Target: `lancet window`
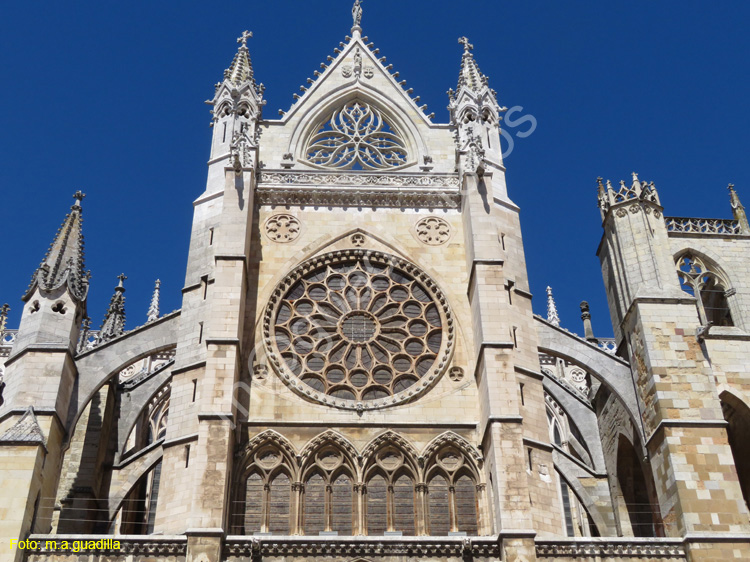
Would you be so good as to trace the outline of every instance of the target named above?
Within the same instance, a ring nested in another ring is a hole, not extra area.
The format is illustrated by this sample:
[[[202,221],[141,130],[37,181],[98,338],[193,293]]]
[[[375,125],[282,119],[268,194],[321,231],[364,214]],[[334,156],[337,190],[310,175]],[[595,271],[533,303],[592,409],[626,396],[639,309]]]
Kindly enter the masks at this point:
[[[154,442],[164,438],[166,434],[167,421],[169,412],[170,394],[171,385],[167,384],[159,390],[155,396],[153,396],[139,417],[127,440],[125,456],[132,454],[140,450]]]
[[[477,476],[469,458],[456,447],[448,446],[438,451],[433,457],[426,475],[427,508],[428,522],[426,532],[431,535],[446,535],[451,532],[464,532],[468,535],[477,535],[479,530],[479,517]]]
[[[703,325],[710,323],[716,326],[734,326],[728,300],[729,292],[729,285],[725,278],[719,273],[717,269],[699,257],[687,252],[677,259],[677,271],[683,291],[696,297],[699,315]]]
[[[365,473],[366,481],[366,507],[367,535],[381,535],[387,532],[400,532],[404,535],[416,535],[416,523],[415,480],[417,469],[412,456],[402,449],[391,445],[386,445],[373,455],[371,462]]]

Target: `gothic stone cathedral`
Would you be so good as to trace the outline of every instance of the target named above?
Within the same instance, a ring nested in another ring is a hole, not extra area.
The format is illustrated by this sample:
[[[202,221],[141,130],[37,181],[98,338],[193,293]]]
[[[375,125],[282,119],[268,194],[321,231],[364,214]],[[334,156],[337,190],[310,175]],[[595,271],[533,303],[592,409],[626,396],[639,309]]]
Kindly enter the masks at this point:
[[[533,316],[518,211],[506,187],[499,132],[502,111],[465,38],[457,88],[450,92],[450,122],[439,125],[411,98],[362,33],[358,1],[351,33],[288,112],[277,119],[263,118],[263,87],[255,82],[245,34],[212,99],[213,133],[206,190],[196,201],[181,311],[160,316],[158,284],[146,324],[125,332],[122,279],[99,331],[90,330],[86,312],[88,277],[84,270],[80,192],[30,285],[17,331],[0,322],[3,384],[0,411],[0,552],[1,561],[346,562],[458,562],[750,560],[750,450],[743,442],[750,429],[750,230],[739,196],[729,187],[734,220],[666,217],[653,182],[598,182],[603,234],[599,254],[614,330],[615,340],[596,340],[584,305],[584,338],[561,328],[550,295],[548,318]],[[114,539],[91,549],[74,541]],[[10,539],[28,539],[35,543],[11,548]]]

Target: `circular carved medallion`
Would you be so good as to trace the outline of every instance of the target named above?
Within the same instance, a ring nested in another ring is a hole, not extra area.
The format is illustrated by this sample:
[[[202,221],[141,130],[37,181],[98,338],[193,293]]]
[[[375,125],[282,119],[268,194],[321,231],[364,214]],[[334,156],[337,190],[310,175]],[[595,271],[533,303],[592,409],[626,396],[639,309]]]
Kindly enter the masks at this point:
[[[270,240],[281,243],[293,242],[299,235],[301,226],[299,220],[291,214],[278,214],[270,217],[265,224],[265,231]]]
[[[371,409],[395,404],[411,399],[431,386],[445,369],[452,351],[454,338],[453,320],[445,298],[432,280],[415,266],[403,260],[378,252],[353,249],[324,255],[307,261],[295,269],[278,287],[266,309],[263,326],[264,338],[272,365],[288,385],[306,397],[334,406],[353,409]]]
[[[425,244],[435,246],[444,244],[449,240],[451,232],[451,228],[448,222],[441,218],[434,216],[430,216],[420,220],[415,224],[415,229],[418,239]]]

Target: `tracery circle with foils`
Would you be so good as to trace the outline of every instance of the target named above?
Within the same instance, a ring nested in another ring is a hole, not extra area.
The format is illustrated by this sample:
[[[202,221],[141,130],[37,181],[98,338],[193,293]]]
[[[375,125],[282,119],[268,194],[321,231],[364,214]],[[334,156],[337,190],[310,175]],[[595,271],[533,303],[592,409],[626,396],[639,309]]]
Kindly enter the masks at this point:
[[[306,158],[310,163],[327,168],[375,170],[392,168],[404,165],[408,162],[408,153],[406,143],[385,117],[379,109],[361,100],[355,99],[334,111],[318,128],[310,139],[305,152]]]
[[[445,297],[432,279],[413,264],[382,252],[353,249],[331,253],[308,260],[291,272],[275,290],[264,314],[264,340],[271,363],[284,382],[305,397],[334,407],[362,410],[380,408],[411,400],[432,386],[444,372],[451,356],[454,340],[454,321]]]

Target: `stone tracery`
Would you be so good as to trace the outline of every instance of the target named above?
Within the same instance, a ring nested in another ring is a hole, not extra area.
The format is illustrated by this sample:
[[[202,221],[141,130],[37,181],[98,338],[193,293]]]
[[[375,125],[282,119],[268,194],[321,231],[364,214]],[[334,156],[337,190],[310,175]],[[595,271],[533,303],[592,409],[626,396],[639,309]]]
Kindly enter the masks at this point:
[[[354,407],[361,401],[368,406],[382,406],[410,398],[417,391],[425,389],[443,371],[452,347],[453,333],[452,319],[444,298],[431,280],[411,264],[377,252],[355,250],[317,258],[299,267],[283,285],[285,292],[277,301],[269,304],[266,315],[266,341],[284,378],[308,396],[337,406]]]
[[[232,523],[232,534],[264,533],[317,535],[324,532],[336,532],[340,535],[382,535],[387,532],[399,531],[406,535],[446,535],[450,532],[466,532],[470,535],[485,534],[485,528],[481,523],[483,484],[479,484],[478,452],[462,438],[450,432],[436,437],[420,456],[407,440],[388,430],[375,439],[359,454],[348,440],[336,432],[329,430],[312,439],[298,456],[289,441],[268,429],[251,440],[241,454],[241,465]]]
[[[379,110],[366,102],[359,100],[354,100],[333,112],[325,123],[320,126],[310,140],[306,150],[306,158],[313,164],[331,168],[376,170],[396,167],[407,163],[408,153],[405,142],[391,126]]]

